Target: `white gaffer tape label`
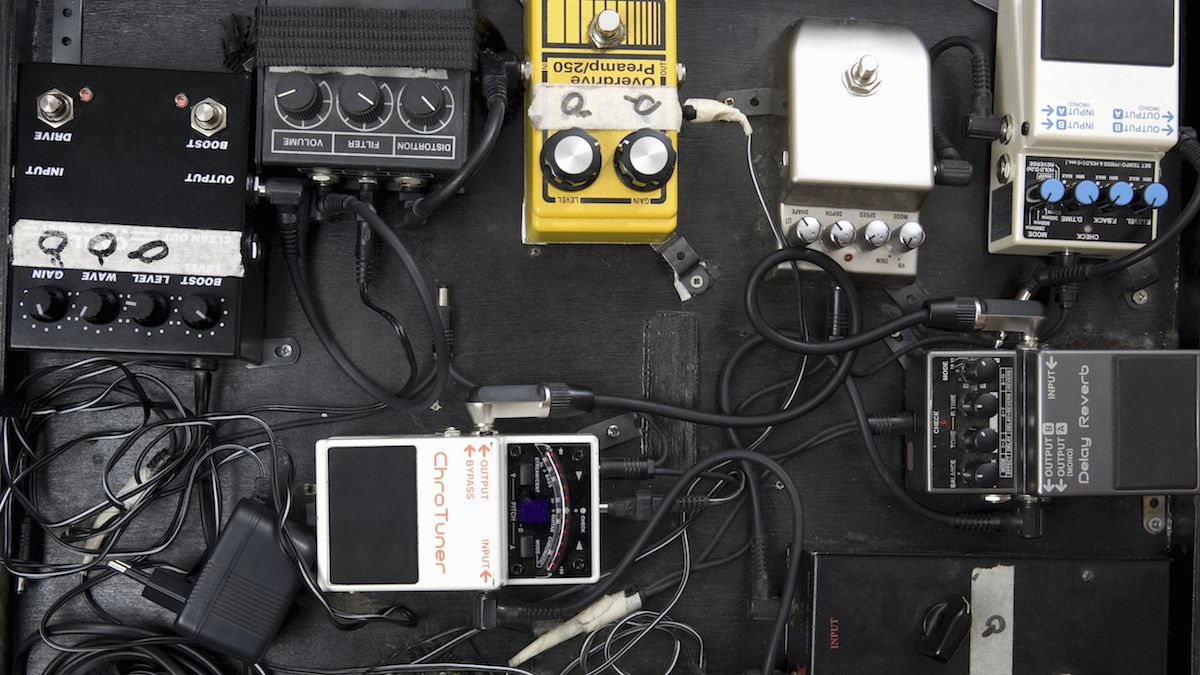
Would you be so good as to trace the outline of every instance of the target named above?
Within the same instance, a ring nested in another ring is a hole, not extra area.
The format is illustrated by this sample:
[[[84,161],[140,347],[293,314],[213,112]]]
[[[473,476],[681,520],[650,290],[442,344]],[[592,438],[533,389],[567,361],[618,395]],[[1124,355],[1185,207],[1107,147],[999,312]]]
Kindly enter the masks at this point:
[[[1014,664],[1014,567],[1010,565],[1000,565],[995,567],[974,569],[972,574],[971,601],[972,624],[969,645],[969,675],[1012,675]]]
[[[122,272],[143,272],[217,277],[243,277],[245,272],[242,255],[242,235],[240,231],[213,230],[21,219],[14,225],[12,239],[12,265],[22,267],[59,268]]]
[[[647,128],[678,131],[682,124],[682,111],[676,87],[662,86],[631,86],[552,84],[535,84],[528,113],[531,124],[535,129],[550,131],[577,127],[598,130],[633,130]]]

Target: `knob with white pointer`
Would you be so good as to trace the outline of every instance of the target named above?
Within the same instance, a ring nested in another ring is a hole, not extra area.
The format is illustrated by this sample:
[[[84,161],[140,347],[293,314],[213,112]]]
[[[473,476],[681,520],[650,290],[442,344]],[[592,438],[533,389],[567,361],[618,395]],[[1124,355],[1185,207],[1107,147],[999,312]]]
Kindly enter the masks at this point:
[[[399,100],[402,112],[410,119],[417,121],[427,121],[436,119],[445,106],[443,90],[435,81],[427,79],[416,79],[405,85],[400,94]]]
[[[817,217],[811,216],[804,216],[796,222],[791,231],[791,244],[797,246],[806,246],[816,242],[820,239],[822,228],[822,223]]]
[[[65,292],[60,288],[52,286],[41,286],[29,290],[24,296],[22,301],[25,309],[30,317],[40,322],[54,322],[63,318],[67,310],[67,301]]]
[[[926,239],[926,232],[923,226],[917,222],[907,222],[898,230],[897,237],[899,241],[906,249],[915,250],[925,243]]]
[[[97,324],[106,324],[111,322],[116,318],[120,308],[118,297],[116,293],[108,289],[102,288],[94,288],[80,292],[76,299],[74,313],[80,318],[90,323]]]
[[[207,294],[196,294],[185,297],[181,302],[179,308],[180,315],[185,323],[192,328],[203,330],[213,327],[219,320],[221,310],[219,300]]]
[[[864,240],[869,247],[876,248],[884,246],[891,239],[891,230],[887,223],[881,220],[873,220],[866,225],[863,230]]]
[[[277,83],[275,96],[280,108],[287,116],[301,120],[307,120],[313,118],[320,109],[321,105],[318,85],[312,76],[301,72],[289,72],[283,74]]]
[[[854,242],[857,233],[853,223],[847,220],[838,220],[830,226],[827,233],[827,237],[831,245],[836,248],[841,248],[849,245]]]
[[[165,295],[156,291],[142,291],[130,295],[123,303],[126,314],[138,324],[149,327],[158,326],[165,322],[169,314],[169,301]]]
[[[353,75],[346,78],[339,87],[338,96],[338,104],[347,117],[359,122],[369,122],[374,119],[381,103],[382,94],[378,85],[373,78],[363,75]]]
[[[619,143],[615,152],[615,164],[618,176],[629,188],[644,192],[651,192],[663,188],[674,173],[677,157],[671,139],[664,133],[651,129],[642,129],[628,135]]]
[[[997,487],[999,483],[999,475],[998,466],[992,462],[973,462],[966,465],[963,472],[965,478],[973,487],[984,489],[988,489]]]

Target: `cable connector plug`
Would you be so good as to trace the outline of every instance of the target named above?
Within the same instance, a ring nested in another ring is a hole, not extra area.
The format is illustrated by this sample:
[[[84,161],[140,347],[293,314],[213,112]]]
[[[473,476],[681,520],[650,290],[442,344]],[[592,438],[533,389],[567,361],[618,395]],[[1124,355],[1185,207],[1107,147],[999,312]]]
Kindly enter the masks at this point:
[[[770,623],[776,620],[779,610],[780,598],[771,594],[766,538],[759,536],[753,536],[750,543],[751,587],[751,596],[749,608],[749,614],[752,622],[761,623]]]
[[[481,88],[485,101],[489,107],[497,103],[503,103],[508,111],[514,111],[519,108],[518,104],[520,100],[522,79],[520,61],[514,53],[507,51],[502,52],[485,52],[480,56]]]
[[[561,383],[533,385],[507,385],[478,387],[471,391],[467,400],[468,411],[477,427],[490,430],[497,419],[538,419],[575,416],[589,412],[594,408],[594,393],[590,390]]]
[[[1041,303],[1030,300],[1002,299],[984,299],[973,297],[960,297],[948,299],[930,301],[925,304],[930,316],[926,324],[932,327],[953,331],[1015,332],[1031,335],[1036,333],[1046,314],[1045,308]]]
[[[638,522],[648,521],[658,510],[662,506],[663,496],[648,489],[643,489],[636,492],[634,497],[615,500],[608,502],[606,514],[615,517]],[[673,513],[698,511],[708,507],[712,502],[707,495],[685,495],[676,500],[671,509]]]
[[[656,461],[651,459],[617,458],[600,460],[600,478],[606,479],[648,480],[654,478],[656,473]]]

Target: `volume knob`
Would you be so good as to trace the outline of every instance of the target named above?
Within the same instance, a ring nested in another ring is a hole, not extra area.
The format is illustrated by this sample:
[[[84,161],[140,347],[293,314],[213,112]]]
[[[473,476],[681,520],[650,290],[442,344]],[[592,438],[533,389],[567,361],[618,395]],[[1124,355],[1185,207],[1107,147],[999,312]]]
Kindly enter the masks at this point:
[[[277,84],[275,96],[281,110],[290,117],[302,120],[307,120],[313,118],[321,108],[318,84],[310,75],[300,72],[289,72],[282,75]]]
[[[618,146],[615,152],[615,163],[618,175],[625,184],[635,190],[649,192],[661,189],[673,175],[677,158],[671,139],[663,133],[652,129],[642,129],[626,136]]]
[[[557,132],[548,139],[543,147],[540,159],[543,173],[547,179],[559,189],[567,191],[581,190],[592,184],[598,177],[601,169],[601,149],[597,140],[582,129],[573,128]]]

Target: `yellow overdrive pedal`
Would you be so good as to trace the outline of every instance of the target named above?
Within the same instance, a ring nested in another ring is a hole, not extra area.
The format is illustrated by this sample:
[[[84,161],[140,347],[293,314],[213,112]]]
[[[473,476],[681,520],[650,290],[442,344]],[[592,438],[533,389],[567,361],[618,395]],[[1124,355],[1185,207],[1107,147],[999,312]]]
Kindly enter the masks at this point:
[[[676,0],[531,0],[525,4],[530,87],[527,96],[525,200],[523,238],[527,244],[570,243],[654,244],[666,241],[676,229],[678,204],[677,135],[683,120],[677,89],[684,71],[677,61],[676,34]]]

